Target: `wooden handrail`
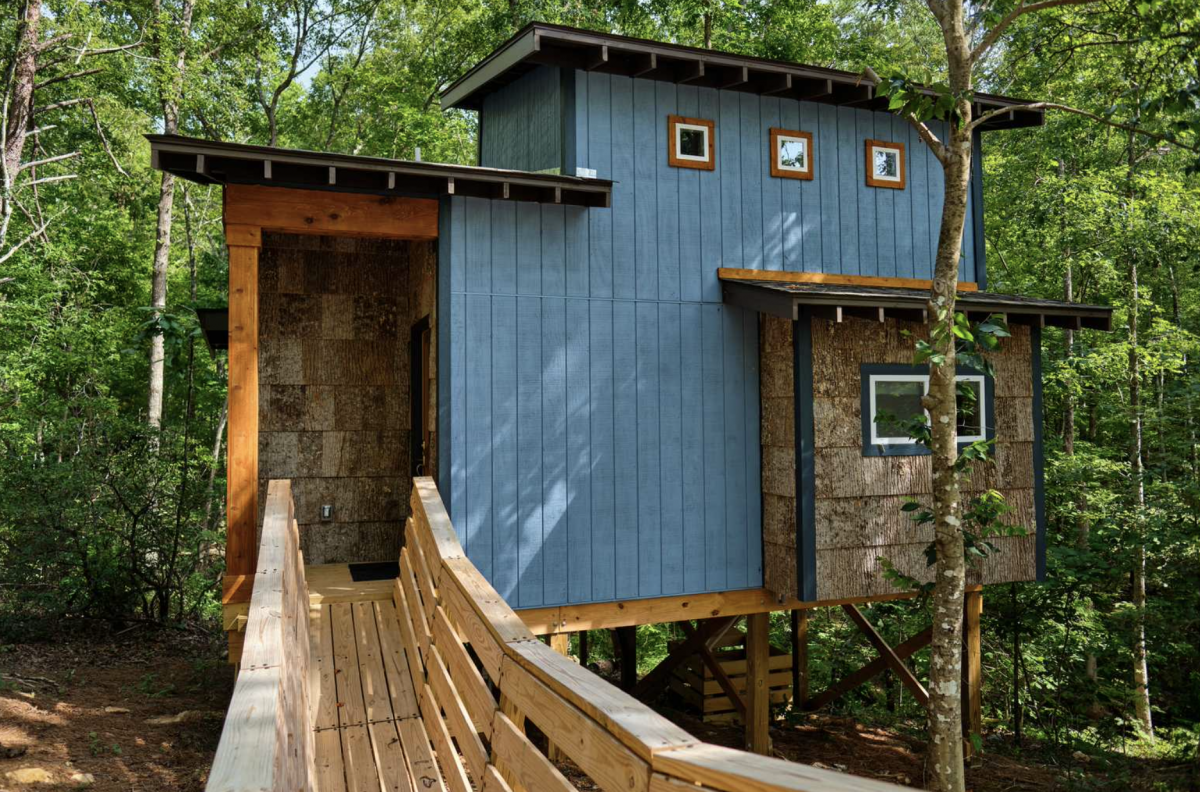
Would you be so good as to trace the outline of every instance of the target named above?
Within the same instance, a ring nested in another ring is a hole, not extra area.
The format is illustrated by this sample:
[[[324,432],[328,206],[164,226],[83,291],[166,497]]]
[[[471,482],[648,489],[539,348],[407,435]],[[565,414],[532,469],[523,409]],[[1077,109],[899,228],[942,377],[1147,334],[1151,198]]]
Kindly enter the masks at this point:
[[[310,648],[308,628],[308,594],[289,481],[270,481],[242,657],[235,687],[205,792],[312,791],[314,750],[308,697]]]
[[[703,789],[718,792],[817,792],[885,792],[897,786],[704,743],[646,706],[539,642],[465,555],[432,478],[416,477],[395,599],[414,680],[423,700],[421,708],[452,792],[467,792],[469,776],[483,792],[571,790],[572,786],[522,732],[525,718],[531,721],[604,790],[663,792]]]

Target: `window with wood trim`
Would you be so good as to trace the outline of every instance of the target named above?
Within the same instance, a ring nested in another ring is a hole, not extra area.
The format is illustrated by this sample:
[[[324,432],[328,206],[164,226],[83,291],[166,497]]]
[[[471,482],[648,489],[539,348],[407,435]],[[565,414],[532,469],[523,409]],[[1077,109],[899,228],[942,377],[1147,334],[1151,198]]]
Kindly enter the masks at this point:
[[[868,186],[896,189],[905,189],[906,183],[905,144],[876,140],[867,140],[865,144],[866,152],[866,182]]]
[[[672,115],[668,117],[668,133],[669,165],[676,167],[710,170],[715,170],[715,126],[713,121]]]
[[[812,133],[778,128],[770,128],[771,173],[772,177],[812,180],[815,172],[813,160],[813,138]]]
[[[865,364],[861,366],[862,389],[862,444],[864,456],[920,455],[929,454],[928,449],[915,441],[908,430],[913,419],[922,418],[928,423],[928,414],[922,405],[922,399],[928,390],[929,376],[926,367],[883,364]],[[993,386],[990,377],[961,366],[956,375],[958,393],[957,404],[957,434],[960,447],[976,441],[994,438]]]

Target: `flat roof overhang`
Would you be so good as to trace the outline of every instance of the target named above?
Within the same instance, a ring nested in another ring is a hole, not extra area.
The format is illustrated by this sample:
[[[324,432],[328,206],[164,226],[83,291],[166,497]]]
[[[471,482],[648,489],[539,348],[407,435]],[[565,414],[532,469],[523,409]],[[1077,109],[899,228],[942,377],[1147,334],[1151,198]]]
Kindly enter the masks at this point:
[[[228,308],[197,308],[196,312],[202,333],[210,349],[214,353],[219,350],[229,350],[229,315]]]
[[[174,135],[146,135],[151,145],[152,167],[201,184],[242,184],[414,197],[436,197],[450,195],[568,205],[606,207],[611,205],[612,181],[450,164],[406,161],[211,141]]]
[[[441,95],[442,108],[481,109],[484,97],[512,82],[541,65],[564,66],[569,68],[633,77],[878,110],[888,110],[888,99],[877,95],[873,85],[864,83],[862,74],[665,43],[538,22],[533,21],[448,87]],[[1025,107],[1031,102],[982,93],[975,93],[976,113],[999,109],[1009,110],[980,127],[985,130],[1040,126],[1044,124],[1044,111]]]
[[[896,288],[750,280],[722,279],[723,302],[791,320],[799,318],[801,306],[806,306],[817,316],[839,319],[845,315],[882,319],[888,316],[907,320],[924,321],[930,291],[924,289]],[[1111,331],[1112,308],[1028,297],[975,291],[960,291],[956,297],[957,309],[966,313],[970,319],[1003,314],[1009,323]]]

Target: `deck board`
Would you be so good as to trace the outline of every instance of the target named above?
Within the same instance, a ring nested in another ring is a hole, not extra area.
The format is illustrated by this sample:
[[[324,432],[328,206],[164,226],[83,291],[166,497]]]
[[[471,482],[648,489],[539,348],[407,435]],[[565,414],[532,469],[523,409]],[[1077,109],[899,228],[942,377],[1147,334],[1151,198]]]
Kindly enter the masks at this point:
[[[446,792],[420,711],[397,612],[391,598],[395,581],[352,583],[344,564],[307,568],[310,575],[315,568],[317,585],[310,589],[310,633],[314,667],[313,680],[319,686],[312,705],[316,752],[316,792]]]

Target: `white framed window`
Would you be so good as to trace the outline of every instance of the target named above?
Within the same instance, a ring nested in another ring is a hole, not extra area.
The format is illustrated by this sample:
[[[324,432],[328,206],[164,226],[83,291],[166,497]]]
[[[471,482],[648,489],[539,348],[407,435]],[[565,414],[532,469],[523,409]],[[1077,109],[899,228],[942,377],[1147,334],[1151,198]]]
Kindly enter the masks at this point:
[[[866,181],[868,186],[898,189],[904,189],[906,184],[905,148],[903,143],[874,140],[866,140]]]
[[[715,169],[714,122],[710,120],[673,116],[669,116],[668,130],[669,162],[670,166],[709,170]]]
[[[810,180],[814,177],[813,160],[813,141],[812,134],[805,131],[770,128],[770,147],[772,155],[771,174],[774,177]]]
[[[882,450],[890,449],[890,453],[923,453],[924,449],[917,444],[904,428],[907,423],[919,416],[929,417],[921,402],[928,390],[929,375],[907,366],[863,365],[863,451],[873,448]],[[961,445],[989,438],[990,391],[989,378],[977,373],[958,373],[956,379],[958,392],[957,405],[957,439]]]

